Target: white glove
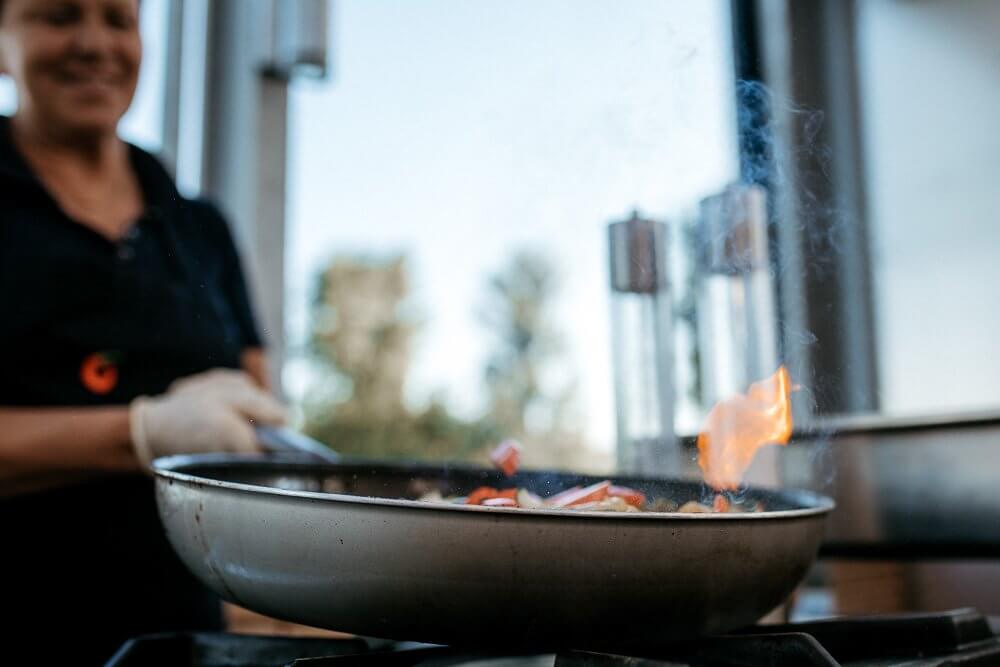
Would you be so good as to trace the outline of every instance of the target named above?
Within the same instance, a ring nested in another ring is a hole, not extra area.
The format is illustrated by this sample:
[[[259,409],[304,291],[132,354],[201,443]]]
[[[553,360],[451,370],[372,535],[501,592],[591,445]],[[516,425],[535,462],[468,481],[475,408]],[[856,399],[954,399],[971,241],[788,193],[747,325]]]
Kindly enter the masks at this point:
[[[280,425],[285,419],[285,411],[281,404],[254,384],[247,374],[240,371],[217,369],[180,379],[171,385],[166,393],[159,396],[137,398],[130,404],[130,429],[133,448],[141,464],[146,468],[155,457],[186,453],[219,452],[257,452],[259,448],[252,424]]]

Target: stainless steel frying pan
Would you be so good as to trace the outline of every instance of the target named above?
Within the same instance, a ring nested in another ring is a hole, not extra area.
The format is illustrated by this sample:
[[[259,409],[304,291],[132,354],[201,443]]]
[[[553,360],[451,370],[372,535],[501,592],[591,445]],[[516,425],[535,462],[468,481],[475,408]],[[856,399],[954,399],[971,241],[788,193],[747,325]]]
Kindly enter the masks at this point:
[[[672,639],[722,632],[752,623],[784,600],[806,572],[816,553],[832,501],[806,492],[749,490],[748,499],[761,501],[768,511],[748,514],[615,513],[494,508],[439,504],[411,500],[431,489],[460,494],[482,484],[525,487],[544,495],[599,479],[562,473],[523,472],[508,480],[495,471],[463,466],[389,465],[360,462],[323,463],[286,454],[263,457],[212,455],[174,457],[155,461],[157,500],[169,540],[190,570],[227,600],[278,618],[371,636],[454,644],[467,643],[633,650]],[[699,498],[703,490],[699,483],[618,477],[618,481],[644,491],[648,496],[684,500]]]

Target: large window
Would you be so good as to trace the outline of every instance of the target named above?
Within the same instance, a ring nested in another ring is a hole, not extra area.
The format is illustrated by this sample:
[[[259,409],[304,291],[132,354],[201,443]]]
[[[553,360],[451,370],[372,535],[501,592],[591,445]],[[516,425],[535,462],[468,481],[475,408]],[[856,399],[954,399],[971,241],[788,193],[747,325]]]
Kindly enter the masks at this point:
[[[994,348],[1000,325],[995,286],[1000,282],[1000,266],[995,260],[1000,241],[997,156],[1000,152],[995,126],[1000,113],[1000,79],[998,35],[1000,4],[982,1],[965,3],[859,3],[859,48],[870,217],[876,248],[874,260],[882,408],[887,412],[905,415],[969,411],[1000,406],[1000,357]]]
[[[669,222],[676,240],[699,200],[738,176],[728,3],[675,1],[503,2],[345,0],[336,4],[333,82],[295,82],[289,100],[288,230],[286,256],[289,359],[284,376],[286,388],[303,409],[307,427],[342,450],[391,455],[458,455],[489,439],[511,434],[529,442],[528,462],[597,468],[609,465],[614,444],[614,416],[608,310],[607,225],[639,209],[645,216]],[[694,430],[698,414],[687,398],[677,415],[681,429]],[[685,396],[683,363],[678,366],[679,395]]]

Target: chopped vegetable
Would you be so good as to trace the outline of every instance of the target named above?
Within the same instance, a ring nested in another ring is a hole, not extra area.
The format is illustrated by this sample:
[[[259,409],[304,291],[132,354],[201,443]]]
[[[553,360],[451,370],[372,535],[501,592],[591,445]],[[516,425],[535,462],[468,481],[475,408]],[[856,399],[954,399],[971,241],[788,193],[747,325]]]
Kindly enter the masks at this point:
[[[513,475],[519,467],[522,448],[518,442],[512,439],[508,439],[503,441],[495,448],[491,452],[489,456],[492,463],[508,477]]]
[[[720,513],[727,513],[730,509],[730,504],[728,500],[721,494],[716,494],[713,501],[713,511]]]
[[[540,509],[547,507],[547,504],[545,500],[527,490],[522,488],[523,489],[518,489],[515,498],[518,506],[523,508]]]
[[[556,501],[555,497],[548,499],[548,505],[555,507],[571,507],[575,505],[603,500],[608,496],[608,490],[611,486],[610,481],[605,480],[584,488],[579,489],[572,493],[562,494],[556,494],[560,496]]]
[[[449,496],[444,498],[440,490],[426,487],[413,490],[415,495],[420,494],[420,500],[495,507],[512,507],[533,509],[622,512],[701,513],[761,512],[765,509],[760,502],[753,503],[733,502],[724,494],[717,492],[710,505],[691,500],[678,506],[678,502],[667,498],[654,498],[648,501],[644,492],[629,487],[616,485],[607,479],[584,487],[578,485],[547,497],[541,497],[524,488],[514,487],[499,489],[489,486],[481,486],[474,489],[465,497]],[[490,458],[494,465],[508,477],[516,473],[520,464],[522,446],[514,439],[506,439],[491,451]]]
[[[646,503],[645,495],[641,492],[631,488],[612,484],[608,490],[608,496],[622,498],[625,502],[634,507],[641,509]]]
[[[481,505],[493,507],[517,507],[518,505],[516,501],[510,498],[502,497],[497,497],[493,498],[489,498],[482,501]]]
[[[644,509],[651,512],[674,512],[678,511],[678,503],[666,498],[657,498],[650,501],[648,505]]]
[[[680,506],[677,512],[686,513],[711,513],[713,510],[709,507],[695,501],[689,501]]]
[[[497,489],[491,487],[481,486],[469,493],[466,500],[466,504],[476,505],[481,504],[483,500],[490,498],[497,497],[498,491]]]
[[[529,509],[553,509],[585,511],[633,512],[641,511],[658,512],[703,513],[761,512],[766,510],[759,501],[751,503],[734,503],[722,494],[716,494],[710,505],[694,501],[687,501],[679,507],[676,502],[663,498],[656,498],[648,502],[644,493],[632,488],[613,485],[609,479],[584,487],[576,486],[548,497],[541,497],[524,488],[514,487],[499,489],[488,486],[477,487],[464,497],[443,497],[439,490],[432,489],[422,494],[419,499],[426,501],[479,505],[490,507],[513,507]]]
[[[582,511],[604,511],[627,512],[635,512],[640,510],[631,505],[622,497],[609,496],[602,500],[593,502],[582,503],[572,506],[571,509]]]
[[[571,495],[576,493],[583,488],[580,486],[575,486],[555,494],[545,499],[546,504],[550,506],[559,506],[563,499]]]
[[[466,504],[485,504],[484,501],[489,499],[500,498],[507,499],[516,502],[517,488],[511,488],[500,490],[486,486],[481,486],[472,491],[468,496],[466,500]]]
[[[421,500],[429,502],[445,502],[445,499],[442,495],[440,491],[436,490],[432,490],[424,494],[420,498]]]

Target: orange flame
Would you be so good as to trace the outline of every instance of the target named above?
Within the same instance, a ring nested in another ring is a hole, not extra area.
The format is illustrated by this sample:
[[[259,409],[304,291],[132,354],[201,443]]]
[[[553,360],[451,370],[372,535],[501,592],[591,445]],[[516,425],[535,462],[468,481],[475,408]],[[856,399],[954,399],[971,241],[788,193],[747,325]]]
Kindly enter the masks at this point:
[[[707,483],[715,489],[736,489],[759,447],[768,444],[786,445],[792,435],[789,373],[782,365],[772,376],[751,385],[745,395],[738,395],[722,400],[713,407],[697,440],[699,453],[698,462]]]

